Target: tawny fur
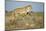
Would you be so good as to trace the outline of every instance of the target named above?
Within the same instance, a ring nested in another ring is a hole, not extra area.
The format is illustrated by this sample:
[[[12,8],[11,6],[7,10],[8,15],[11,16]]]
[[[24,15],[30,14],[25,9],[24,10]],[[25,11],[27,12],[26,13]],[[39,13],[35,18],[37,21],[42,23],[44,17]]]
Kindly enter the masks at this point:
[[[29,5],[24,7],[19,8],[18,7],[15,11],[16,16],[18,14],[25,14],[26,16],[27,12],[31,11],[32,7],[33,6]]]

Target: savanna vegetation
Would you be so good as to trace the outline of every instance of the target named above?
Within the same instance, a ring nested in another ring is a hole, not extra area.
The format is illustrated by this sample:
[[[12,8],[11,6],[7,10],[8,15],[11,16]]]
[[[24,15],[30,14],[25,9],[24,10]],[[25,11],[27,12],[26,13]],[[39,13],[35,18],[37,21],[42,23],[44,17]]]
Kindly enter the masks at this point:
[[[11,13],[8,13],[4,16],[6,16],[6,24],[5,27],[6,25],[6,30],[19,29],[35,29],[44,28],[44,22],[42,21],[44,21],[43,17],[44,19],[43,14],[42,12],[36,12],[32,15],[26,14],[28,15],[22,14],[18,14],[18,16],[12,16],[11,15]],[[10,21],[10,15],[11,17],[12,19],[14,17],[14,20],[11,19]]]

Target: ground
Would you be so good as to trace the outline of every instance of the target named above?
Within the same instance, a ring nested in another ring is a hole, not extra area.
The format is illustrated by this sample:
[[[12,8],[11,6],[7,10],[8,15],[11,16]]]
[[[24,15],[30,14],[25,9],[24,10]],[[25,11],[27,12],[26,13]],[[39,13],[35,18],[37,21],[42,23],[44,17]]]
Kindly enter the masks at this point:
[[[42,21],[44,21],[43,17],[44,19],[43,14],[42,12],[35,12],[34,15],[28,15],[30,14],[24,15],[25,14],[20,15],[20,13],[17,17],[16,15],[14,22],[10,22],[7,17],[10,15],[9,13],[8,16],[6,14],[6,20],[9,21],[8,24],[7,22],[5,26],[7,31],[8,28],[8,30],[17,29],[35,29],[44,28],[44,22]]]

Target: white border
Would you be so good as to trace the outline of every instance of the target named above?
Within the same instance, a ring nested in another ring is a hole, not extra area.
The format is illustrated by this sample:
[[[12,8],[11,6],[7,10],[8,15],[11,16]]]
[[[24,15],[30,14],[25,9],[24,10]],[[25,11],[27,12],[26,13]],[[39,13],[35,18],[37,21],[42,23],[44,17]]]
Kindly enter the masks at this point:
[[[4,0],[0,0],[0,31],[5,31],[5,1]],[[44,23],[45,27],[46,25],[45,26],[46,22],[46,1],[44,0],[20,0],[23,1],[27,1],[38,2],[44,2],[45,3],[44,8],[45,9],[44,12],[44,21],[45,19]],[[44,29],[37,29],[31,30],[33,29],[29,30],[16,30],[19,31],[46,31],[46,26]]]
[[[4,12],[5,10],[5,6],[4,2],[5,4],[4,0],[0,0],[0,31],[4,31],[5,29],[5,16],[4,18],[5,14]]]

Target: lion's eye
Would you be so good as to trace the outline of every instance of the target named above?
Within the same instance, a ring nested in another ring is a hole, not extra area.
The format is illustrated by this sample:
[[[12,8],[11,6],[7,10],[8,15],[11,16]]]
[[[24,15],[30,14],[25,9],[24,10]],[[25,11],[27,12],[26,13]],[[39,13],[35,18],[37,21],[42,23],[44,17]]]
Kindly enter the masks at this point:
[[[28,15],[28,12],[27,13]]]

